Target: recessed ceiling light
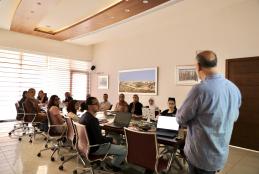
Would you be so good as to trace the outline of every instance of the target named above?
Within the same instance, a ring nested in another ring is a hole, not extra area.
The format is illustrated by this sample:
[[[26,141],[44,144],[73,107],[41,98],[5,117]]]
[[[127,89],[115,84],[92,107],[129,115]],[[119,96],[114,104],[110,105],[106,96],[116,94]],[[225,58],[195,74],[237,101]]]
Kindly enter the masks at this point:
[[[131,11],[128,9],[123,10],[127,13]]]
[[[149,1],[148,0],[144,0],[141,2],[145,4],[149,3]]]

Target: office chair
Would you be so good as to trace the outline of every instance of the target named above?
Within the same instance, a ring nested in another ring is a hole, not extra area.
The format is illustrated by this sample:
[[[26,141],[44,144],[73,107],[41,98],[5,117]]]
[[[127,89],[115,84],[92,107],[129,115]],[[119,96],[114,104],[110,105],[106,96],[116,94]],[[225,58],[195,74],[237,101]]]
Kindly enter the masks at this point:
[[[28,128],[26,123],[24,121],[25,112],[24,111],[22,108],[23,107],[20,107],[18,102],[16,102],[15,105],[16,110],[17,114],[16,118],[17,122],[14,124],[14,128],[8,133],[9,136],[14,135],[20,138],[17,139],[20,141],[22,140],[22,136],[24,136],[25,135]],[[22,135],[15,135],[16,131],[17,131],[20,130],[19,134],[20,133],[22,133]]]
[[[102,145],[103,144],[90,145],[89,142],[87,131],[85,125],[80,124],[75,122],[73,122],[75,126],[76,140],[76,147],[78,154],[78,159],[82,162],[84,166],[83,168],[77,167],[73,172],[73,174],[77,174],[77,170],[79,169],[83,169],[84,170],[89,171],[93,174],[92,166],[91,165],[95,162],[101,162],[105,160],[108,155],[108,153],[107,153],[104,155],[93,155],[89,153],[90,151],[90,147],[94,147]],[[88,162],[90,165],[90,167],[85,166]],[[100,164],[102,165],[102,163]],[[100,166],[102,167],[104,166]]]
[[[40,135],[44,137],[44,140],[47,140],[47,136],[46,136],[45,132],[39,130],[37,126],[43,123],[36,121],[37,113],[30,113],[27,111],[25,105],[24,107],[24,103],[22,103],[22,107],[24,112],[24,116],[23,120],[25,121],[23,121],[27,126],[28,132],[25,134],[28,134],[30,138],[29,142],[32,143],[32,139],[33,137],[35,141],[35,139],[36,135]],[[31,127],[30,125],[31,123]]]
[[[55,118],[54,117],[52,113],[47,113],[48,125],[47,140],[45,146],[45,148],[40,150],[38,154],[36,155],[39,157],[41,156],[41,152],[48,150],[53,150],[52,154],[51,155],[51,161],[55,161],[54,155],[57,151],[60,156],[60,154],[59,153],[61,148],[64,147],[63,144],[63,138],[66,132],[66,125],[64,124],[57,123]],[[50,147],[48,147],[48,143],[51,142],[54,144]]]
[[[143,132],[141,132],[133,130],[126,128],[124,128],[126,139],[126,143],[128,151],[128,153],[126,159],[127,162],[133,164],[140,166],[146,169],[147,170],[155,171],[155,173],[160,173],[167,172],[169,171],[172,160],[172,158],[166,159],[163,158],[163,154],[160,154],[158,150],[157,138],[155,133]]]
[[[61,158],[62,162],[63,161],[61,165],[59,166],[59,170],[63,170],[64,168],[64,164],[69,161],[78,156],[78,154],[76,150],[75,144],[76,139],[75,134],[75,127],[71,118],[67,117],[64,117],[66,122],[67,127],[66,138],[67,142],[70,146],[70,149],[74,151],[74,152],[67,154],[63,154]],[[66,160],[65,157],[66,157],[68,156],[68,157]]]

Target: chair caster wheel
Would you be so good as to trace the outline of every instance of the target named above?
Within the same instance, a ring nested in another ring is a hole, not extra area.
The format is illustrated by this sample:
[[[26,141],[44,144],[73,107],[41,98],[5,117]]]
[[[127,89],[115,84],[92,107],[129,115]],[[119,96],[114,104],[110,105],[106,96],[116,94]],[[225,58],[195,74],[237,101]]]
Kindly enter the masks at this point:
[[[45,148],[48,148],[48,144],[47,145],[46,143]]]
[[[63,156],[59,159],[62,161],[66,160],[65,159]]]
[[[37,156],[40,157],[41,155],[41,153],[38,153]]]
[[[59,165],[59,170],[63,170],[63,165],[61,165],[60,167]]]
[[[20,137],[17,139],[20,141],[23,139]]]
[[[8,135],[11,136],[11,132],[9,132]]]
[[[74,169],[73,174],[77,174],[77,170],[75,170]]]
[[[29,143],[32,143],[32,140],[29,140]]]
[[[51,157],[51,161],[55,161],[55,158],[53,157]]]

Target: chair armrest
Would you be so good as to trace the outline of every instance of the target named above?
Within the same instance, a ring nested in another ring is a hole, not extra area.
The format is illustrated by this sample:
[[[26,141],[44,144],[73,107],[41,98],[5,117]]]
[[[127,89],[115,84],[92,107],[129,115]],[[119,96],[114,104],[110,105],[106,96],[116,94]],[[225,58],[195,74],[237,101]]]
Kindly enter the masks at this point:
[[[110,145],[112,143],[104,143],[102,144],[97,144],[88,146],[91,148],[92,147],[97,147],[102,145],[109,144]]]
[[[49,125],[49,127],[66,127],[68,125],[65,124],[63,125]]]

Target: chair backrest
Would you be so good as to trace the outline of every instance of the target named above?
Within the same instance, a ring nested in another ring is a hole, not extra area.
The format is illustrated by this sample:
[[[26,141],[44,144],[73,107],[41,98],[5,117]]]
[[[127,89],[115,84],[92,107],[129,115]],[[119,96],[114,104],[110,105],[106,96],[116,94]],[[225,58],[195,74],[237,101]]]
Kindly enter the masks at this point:
[[[87,131],[85,125],[80,124],[76,122],[73,122],[74,126],[75,124],[76,140],[76,148],[79,153],[85,157],[88,158],[89,153],[90,149],[89,139],[88,138]]]
[[[34,113],[30,113],[26,110],[25,103],[22,103],[22,109],[24,114],[23,117],[24,122],[28,122],[26,123],[30,122],[33,122],[36,116],[36,114]]]
[[[69,141],[74,145],[75,132],[75,128],[73,124],[72,119],[66,116],[65,119],[67,126],[67,132],[66,136]]]
[[[127,128],[124,128],[128,152],[127,157],[126,159],[128,163],[134,164],[145,168],[151,170],[155,171],[156,169],[158,155],[158,151],[156,135],[155,133],[139,132],[140,131],[131,130]]]
[[[23,120],[24,115],[24,111],[22,107],[22,106],[19,105],[19,102],[17,102],[16,101],[15,106],[17,113],[16,120]]]
[[[53,109],[55,110],[51,109],[53,110],[49,109],[51,110],[47,111],[48,124],[49,128],[49,135],[52,136],[58,136],[64,133],[64,127],[55,127],[55,125],[62,125],[64,124],[64,120],[61,115],[60,116],[59,110]]]

